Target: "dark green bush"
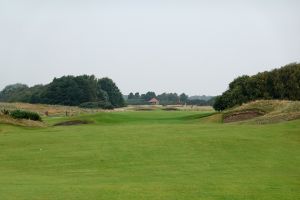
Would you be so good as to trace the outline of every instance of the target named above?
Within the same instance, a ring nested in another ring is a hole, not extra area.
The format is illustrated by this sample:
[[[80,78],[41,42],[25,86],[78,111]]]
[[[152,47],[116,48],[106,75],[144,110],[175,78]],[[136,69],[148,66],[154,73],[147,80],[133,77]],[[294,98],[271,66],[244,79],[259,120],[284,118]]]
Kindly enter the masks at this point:
[[[84,108],[98,108],[98,103],[96,102],[86,102],[81,104],[80,103],[79,107]]]
[[[84,108],[91,108],[89,109],[97,108],[108,109],[112,109],[114,108],[112,104],[108,102],[100,101],[96,102],[86,102],[79,105],[79,107]]]
[[[37,121],[41,121],[41,118],[39,114],[34,112],[26,111],[19,110],[15,110],[10,112],[10,116],[16,119],[27,119]]]
[[[1,114],[8,115],[9,115],[9,110],[4,109],[0,111],[3,113]]]
[[[163,108],[162,110],[169,111],[175,111],[180,110],[178,108],[174,107],[165,107],[167,108]]]
[[[99,101],[98,104],[99,107],[105,109],[114,109],[114,106],[109,102],[107,102]]]

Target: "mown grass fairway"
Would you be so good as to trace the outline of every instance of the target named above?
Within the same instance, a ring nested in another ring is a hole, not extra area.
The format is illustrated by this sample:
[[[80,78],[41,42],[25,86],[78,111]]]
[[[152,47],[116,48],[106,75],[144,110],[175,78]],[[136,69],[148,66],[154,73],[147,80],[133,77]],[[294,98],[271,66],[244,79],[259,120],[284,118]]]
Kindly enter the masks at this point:
[[[76,118],[90,120],[95,123],[85,125],[73,126],[62,126],[43,128],[26,128],[0,124],[0,199],[53,200],[93,199],[164,200],[186,199],[225,200],[245,199],[254,200],[288,199],[293,200],[300,199],[300,120],[268,125],[224,124],[207,122],[199,118],[209,113],[176,111],[172,112],[162,111],[150,111],[148,112],[126,112],[100,113],[93,115],[86,115]],[[63,118],[44,119],[52,124],[66,119]]]

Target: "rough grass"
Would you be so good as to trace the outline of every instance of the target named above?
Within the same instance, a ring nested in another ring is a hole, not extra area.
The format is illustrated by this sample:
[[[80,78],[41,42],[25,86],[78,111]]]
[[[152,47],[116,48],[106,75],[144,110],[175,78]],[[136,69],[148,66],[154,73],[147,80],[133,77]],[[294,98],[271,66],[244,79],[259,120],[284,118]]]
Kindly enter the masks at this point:
[[[15,119],[8,115],[4,115],[0,114],[0,127],[2,123],[3,124],[7,124],[19,126],[30,127],[45,127],[46,125],[45,123],[38,121],[29,120],[25,119]]]
[[[212,112],[215,110],[210,106],[192,106],[186,105],[188,106],[180,105],[169,105],[165,106],[159,105],[137,105],[135,106],[131,105],[127,107],[122,109],[122,111],[146,111],[163,110],[168,111],[172,110],[187,111],[193,111],[208,112]]]
[[[262,124],[275,123],[294,120],[296,119],[300,119],[300,101],[295,101],[275,100],[257,100],[259,101],[255,101],[248,103],[242,105],[228,110],[223,113],[223,118],[226,119],[226,117],[245,113],[248,111],[255,111],[257,112],[257,116],[250,116],[248,119],[247,123],[253,123]],[[234,121],[240,121],[238,118]],[[261,116],[258,115],[263,115]]]
[[[142,105],[130,106],[122,108],[118,108],[113,110],[93,109],[86,109],[74,106],[51,105],[43,104],[16,103],[10,103],[0,102],[0,110],[6,109],[10,110],[14,110],[18,109],[23,110],[28,110],[39,113],[41,115],[45,116],[45,113],[48,112],[48,115],[54,117],[65,116],[67,111],[69,116],[76,116],[84,114],[92,113],[105,112],[111,112],[134,111],[145,111],[162,110],[162,108],[174,108],[179,110],[188,111],[200,111],[211,112],[215,110],[210,106],[192,106],[172,105],[165,107],[164,107],[160,105]]]
[[[69,118],[64,117],[44,118],[47,123],[52,124],[72,119],[91,120],[93,124],[38,128],[27,128],[0,124],[0,199],[9,200],[46,200],[50,199],[61,200],[88,200],[92,199],[111,200],[127,199],[134,200],[172,200],[176,199],[185,200],[197,199],[214,200],[271,200],[278,199],[291,200],[300,199],[300,147],[300,120],[276,124],[260,125],[209,123],[216,122],[220,119],[220,114],[211,115],[204,112],[185,112],[147,111],[131,112],[133,111],[90,114]]]
[[[48,115],[53,117],[58,116],[65,116],[67,111],[70,116],[78,115],[86,113],[90,113],[103,112],[103,110],[101,109],[85,109],[74,106],[69,106],[53,105],[39,104],[19,103],[8,103],[0,102],[0,110],[4,109],[11,110],[27,110],[39,113],[40,115],[45,116],[45,113],[48,112]]]

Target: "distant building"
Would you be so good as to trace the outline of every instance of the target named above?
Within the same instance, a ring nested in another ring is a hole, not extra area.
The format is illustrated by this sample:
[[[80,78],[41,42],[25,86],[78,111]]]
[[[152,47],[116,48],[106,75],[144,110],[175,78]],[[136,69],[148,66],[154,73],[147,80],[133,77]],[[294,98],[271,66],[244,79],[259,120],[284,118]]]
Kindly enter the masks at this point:
[[[159,100],[155,98],[152,98],[152,99],[148,101],[151,105],[158,105],[159,104]]]

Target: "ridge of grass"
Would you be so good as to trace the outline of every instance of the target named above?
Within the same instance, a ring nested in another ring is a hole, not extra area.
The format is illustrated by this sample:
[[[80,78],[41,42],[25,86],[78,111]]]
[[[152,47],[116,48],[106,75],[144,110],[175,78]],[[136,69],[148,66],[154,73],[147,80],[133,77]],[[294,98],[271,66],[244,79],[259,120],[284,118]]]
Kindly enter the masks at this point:
[[[250,123],[261,124],[276,123],[293,120],[300,119],[300,101],[275,100],[258,100],[252,102],[246,103],[240,106],[235,107],[224,111],[223,114],[223,118],[227,116],[233,115],[237,113],[241,113],[249,111],[256,111],[260,114],[263,115],[251,119],[239,122],[240,123]]]

